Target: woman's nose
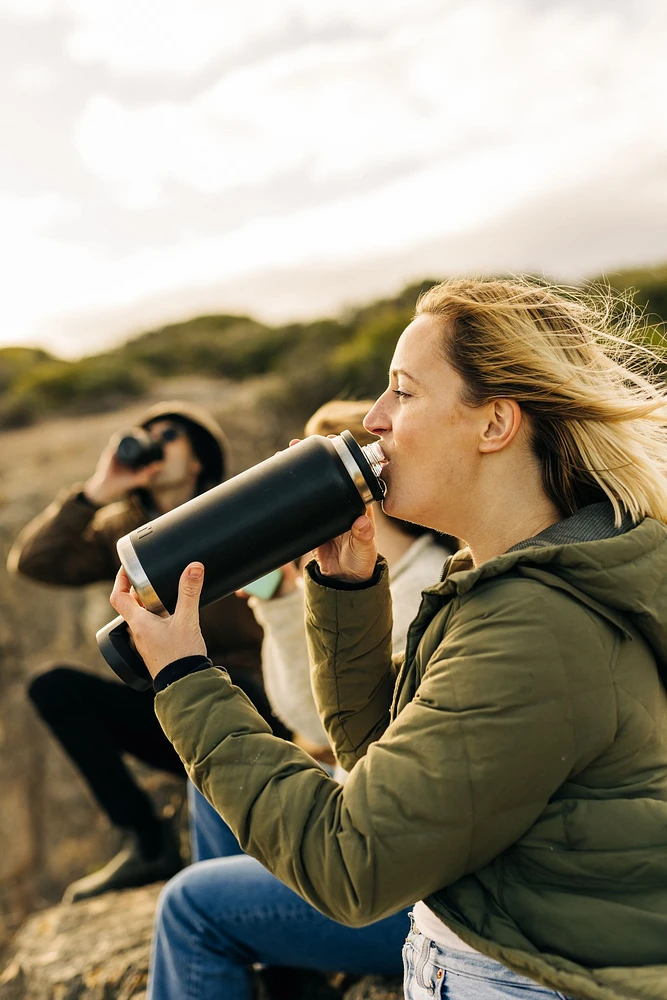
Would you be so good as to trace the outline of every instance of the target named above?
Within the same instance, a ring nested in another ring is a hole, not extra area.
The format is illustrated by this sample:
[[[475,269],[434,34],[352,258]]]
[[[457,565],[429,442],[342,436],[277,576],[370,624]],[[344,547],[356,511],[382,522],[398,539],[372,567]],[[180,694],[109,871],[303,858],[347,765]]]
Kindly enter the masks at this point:
[[[366,430],[377,435],[381,435],[389,429],[389,420],[382,404],[384,399],[384,393],[376,402],[364,419],[363,424]]]

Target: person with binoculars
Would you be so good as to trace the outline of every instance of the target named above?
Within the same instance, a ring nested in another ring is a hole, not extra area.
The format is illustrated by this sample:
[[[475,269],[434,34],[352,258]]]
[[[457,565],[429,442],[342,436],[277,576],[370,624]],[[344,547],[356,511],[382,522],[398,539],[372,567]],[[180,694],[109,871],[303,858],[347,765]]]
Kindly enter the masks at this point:
[[[138,427],[112,437],[89,480],[66,490],[21,532],[7,559],[10,571],[45,584],[76,587],[103,580],[113,580],[120,564],[115,547],[120,536],[220,483],[227,476],[229,456],[228,442],[216,421],[200,406],[173,400],[151,407],[139,420]],[[29,685],[29,696],[36,709],[80,771],[109,820],[126,834],[121,851],[101,870],[70,884],[63,899],[74,902],[106,891],[168,878],[182,867],[177,823],[158,818],[149,795],[139,786],[121,758],[125,751],[157,769],[183,777],[182,763],[154,717],[152,692],[144,694],[69,665],[56,665],[40,673]],[[288,735],[278,720],[273,717],[263,689],[260,652],[262,633],[245,601],[233,595],[202,610],[201,628],[211,649],[230,666],[232,675],[279,734]],[[239,852],[240,848],[229,830],[225,842],[219,844],[220,851]]]
[[[143,608],[120,570],[110,602],[127,623],[155,685],[157,716],[199,788],[237,835],[244,850],[325,915],[348,926],[368,925],[413,906],[412,927],[403,949],[407,1000],[498,1000],[502,997],[664,1000],[667,954],[667,392],[650,369],[655,359],[634,330],[616,327],[609,307],[525,279],[461,279],[436,285],[423,296],[393,355],[389,385],[364,420],[385,451],[386,513],[462,538],[467,546],[448,560],[442,582],[426,590],[399,668],[391,659],[391,609],[386,562],[377,554],[372,516],[359,516],[348,532],[319,547],[305,573],[306,615],[315,694],[326,731],[349,778],[341,786],[301,749],[275,737],[217,660],[214,667],[199,627],[198,606],[205,567],[196,561],[183,570],[175,613],[162,619]],[[151,999],[249,997],[248,988],[229,979],[230,961],[250,954],[240,939],[220,934],[214,915],[188,909],[187,901],[166,915],[189,939],[191,952],[173,972],[174,991],[153,992]]]

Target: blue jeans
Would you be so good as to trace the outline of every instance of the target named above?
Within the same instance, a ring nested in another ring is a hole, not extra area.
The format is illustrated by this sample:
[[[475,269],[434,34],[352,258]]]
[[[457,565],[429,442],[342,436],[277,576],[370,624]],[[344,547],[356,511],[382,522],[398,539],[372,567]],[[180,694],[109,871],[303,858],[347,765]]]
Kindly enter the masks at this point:
[[[252,1000],[251,966],[256,963],[276,967],[295,966],[315,970],[401,975],[401,948],[409,928],[408,910],[364,928],[348,928],[320,914],[251,857],[244,855],[199,862],[183,870],[165,886],[158,904],[147,1000]]]
[[[512,998],[516,1000],[568,1000],[564,996],[510,970],[497,961],[477,953],[462,952],[442,948],[422,935],[413,926],[403,948],[405,1000],[493,1000]]]
[[[147,1000],[249,1000],[252,996],[251,966],[256,963],[277,967],[293,966],[318,970],[401,975],[401,949],[410,925],[407,910],[363,929],[350,929],[324,916],[268,872],[261,864],[243,853],[231,830],[191,782],[188,789],[193,859],[198,862],[183,870],[165,886],[158,905]]]
[[[244,854],[235,836],[219,814],[213,808],[192,782],[188,780],[188,813],[192,860],[193,862]]]

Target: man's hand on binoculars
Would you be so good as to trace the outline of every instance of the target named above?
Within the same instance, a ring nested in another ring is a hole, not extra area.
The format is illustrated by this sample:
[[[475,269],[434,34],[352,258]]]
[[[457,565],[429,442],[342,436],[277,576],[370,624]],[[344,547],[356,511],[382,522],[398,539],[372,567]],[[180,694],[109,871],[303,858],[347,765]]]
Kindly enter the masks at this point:
[[[201,563],[191,563],[184,571],[180,578],[177,604],[173,615],[162,618],[146,610],[140,602],[124,569],[119,569],[110,598],[111,606],[126,620],[138,652],[143,659],[150,674],[153,678],[168,664],[180,658],[195,655],[208,655],[199,624],[199,600],[203,584],[204,568]]]
[[[115,434],[102,452],[93,476],[84,484],[83,491],[86,497],[97,506],[103,506],[120,499],[133,489],[149,487],[156,474],[164,465],[164,461],[154,462],[139,469],[131,469],[121,464],[116,457],[116,450],[120,434]]]

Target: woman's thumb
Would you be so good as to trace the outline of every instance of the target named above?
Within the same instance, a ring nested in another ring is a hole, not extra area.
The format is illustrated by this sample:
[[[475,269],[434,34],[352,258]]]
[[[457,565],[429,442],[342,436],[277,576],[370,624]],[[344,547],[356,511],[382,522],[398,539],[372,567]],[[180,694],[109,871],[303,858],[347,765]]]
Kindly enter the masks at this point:
[[[352,531],[353,537],[363,542],[368,542],[373,540],[375,532],[373,523],[368,516],[362,515],[352,524]]]
[[[203,585],[204,575],[204,567],[199,561],[188,565],[180,577],[178,599],[176,613],[184,614],[189,617],[194,614],[198,619],[199,601]]]

